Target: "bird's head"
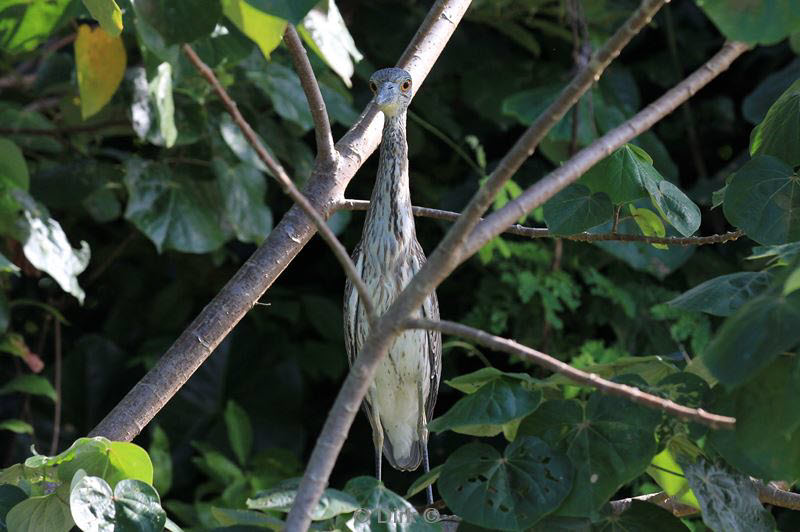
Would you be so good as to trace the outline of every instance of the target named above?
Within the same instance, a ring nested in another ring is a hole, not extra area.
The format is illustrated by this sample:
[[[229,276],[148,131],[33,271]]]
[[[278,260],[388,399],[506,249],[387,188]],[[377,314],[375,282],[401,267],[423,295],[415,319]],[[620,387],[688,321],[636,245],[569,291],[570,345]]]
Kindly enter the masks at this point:
[[[410,75],[405,70],[397,68],[387,68],[376,71],[371,77],[369,82],[369,86],[374,95],[375,102],[381,111],[387,116],[395,116],[405,111],[412,97],[412,80]]]

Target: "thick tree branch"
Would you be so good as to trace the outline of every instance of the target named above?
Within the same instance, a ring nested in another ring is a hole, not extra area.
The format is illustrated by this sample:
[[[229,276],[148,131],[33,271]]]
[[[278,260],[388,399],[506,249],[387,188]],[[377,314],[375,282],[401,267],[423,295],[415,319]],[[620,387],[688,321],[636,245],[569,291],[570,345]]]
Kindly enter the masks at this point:
[[[595,164],[624,144],[647,130],[666,115],[670,113],[727,68],[736,58],[749,49],[749,45],[739,42],[729,42],[712,58],[688,77],[626,122],[613,129],[576,154],[566,163],[543,178],[524,191],[520,196],[506,204],[503,208],[491,214],[475,228],[462,249],[462,255],[469,257],[487,242],[521,217],[545,202],[565,187],[575,181]]]
[[[723,243],[734,241],[745,234],[740,230],[725,233],[706,236],[678,237],[654,237],[643,235],[611,233],[590,233],[586,232],[570,235],[553,235],[548,229],[529,227],[516,224],[505,229],[503,233],[512,234],[532,238],[558,238],[568,240],[584,242],[609,241],[640,242],[684,246],[696,246]],[[416,206],[412,207],[415,216],[448,221],[456,221],[460,215],[456,212]],[[345,199],[337,203],[336,208],[357,211],[367,211],[370,202],[366,200]]]
[[[453,225],[428,261],[373,328],[345,380],[315,446],[300,484],[294,504],[287,519],[287,529],[292,530],[305,530],[310,522],[310,512],[319,499],[360,404],[374,375],[376,368],[394,337],[400,332],[402,323],[455,267],[467,257],[460,251],[465,239],[473,229],[502,186],[532,153],[537,144],[591,85],[630,39],[644,27],[665,0],[643,0],[641,6],[593,57],[588,67],[579,73],[517,142],[503,159],[484,185],[472,199],[457,222]],[[452,23],[460,20],[460,13],[456,18],[444,9],[437,20]]]
[[[292,24],[288,24],[284,36],[284,40],[289,51],[295,69],[300,79],[309,107],[314,124],[317,156],[322,164],[334,167],[336,160],[336,156],[327,109],[318,84],[310,63],[305,49],[295,28]]]
[[[260,141],[258,136],[240,113],[236,104],[230,97],[220,83],[213,72],[199,57],[187,43],[182,46],[185,53],[204,78],[210,83],[222,101],[224,106],[257,154],[259,158],[273,174],[286,193],[290,196],[295,203],[300,206],[308,217],[312,219],[319,233],[329,246],[347,276],[353,284],[364,304],[366,314],[370,323],[374,322],[377,318],[373,304],[367,288],[357,271],[355,266],[346,250],[328,226],[325,219],[294,184],[280,163],[272,157]]]
[[[424,319],[410,319],[405,322],[407,328],[438,330],[443,333],[467,338],[489,348],[520,356],[528,361],[562,375],[577,383],[596,388],[602,393],[619,396],[648,407],[664,411],[685,421],[692,421],[717,429],[733,429],[735,425],[735,418],[714,414],[701,409],[686,407],[664,398],[644,392],[636,387],[618,383],[605,379],[596,374],[580,370],[553,357],[508,339],[492,335],[484,331],[458,323],[444,320],[439,321]]]
[[[90,435],[101,435],[113,440],[128,441],[134,438],[175,394],[286,268],[315,233],[315,224],[296,204],[286,214],[264,242],[184,331],[153,367],[92,431]],[[335,145],[340,158],[334,173],[317,162],[304,192],[318,211],[329,215],[331,205],[342,196],[346,186],[366,159],[379,144],[382,121],[374,105],[369,104],[352,129]],[[407,49],[398,65],[410,73],[418,87],[422,84],[469,4],[469,0],[438,0]]]

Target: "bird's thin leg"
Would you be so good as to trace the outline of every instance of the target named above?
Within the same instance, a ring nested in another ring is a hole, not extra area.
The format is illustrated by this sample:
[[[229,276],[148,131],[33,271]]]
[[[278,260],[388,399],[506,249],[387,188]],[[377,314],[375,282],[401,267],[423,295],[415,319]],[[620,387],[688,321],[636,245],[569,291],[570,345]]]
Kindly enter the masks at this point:
[[[373,440],[375,451],[375,463],[376,477],[380,482],[382,479],[382,456],[384,437],[381,420],[376,405],[373,406],[372,419],[371,417],[373,432]]]
[[[423,446],[423,465],[425,473],[429,473],[430,469],[429,460],[427,440]],[[433,496],[432,486],[433,485],[429,484],[426,489],[427,497],[427,501],[428,505],[432,505],[434,501]]]

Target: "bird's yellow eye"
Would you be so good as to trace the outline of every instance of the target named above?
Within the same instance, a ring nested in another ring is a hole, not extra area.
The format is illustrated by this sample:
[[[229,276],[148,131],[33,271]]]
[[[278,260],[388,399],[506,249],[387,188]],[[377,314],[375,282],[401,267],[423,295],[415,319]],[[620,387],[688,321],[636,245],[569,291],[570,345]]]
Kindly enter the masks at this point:
[[[404,92],[408,91],[411,87],[411,81],[409,80],[407,80],[402,83],[401,88]]]
[[[375,93],[377,90],[377,86],[375,82],[374,81],[370,81],[369,83],[369,87],[372,92]]]

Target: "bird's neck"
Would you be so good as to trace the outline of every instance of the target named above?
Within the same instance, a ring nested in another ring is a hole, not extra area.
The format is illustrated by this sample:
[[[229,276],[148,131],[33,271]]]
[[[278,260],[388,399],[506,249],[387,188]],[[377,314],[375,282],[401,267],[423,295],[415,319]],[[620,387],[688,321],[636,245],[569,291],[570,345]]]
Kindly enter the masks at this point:
[[[410,244],[416,237],[409,188],[408,159],[406,135],[406,112],[385,119],[379,157],[377,177],[371,198],[371,204],[367,214],[364,231],[364,237],[367,242],[377,242],[377,246],[369,251],[377,261],[384,262],[397,258],[408,252]]]

